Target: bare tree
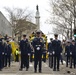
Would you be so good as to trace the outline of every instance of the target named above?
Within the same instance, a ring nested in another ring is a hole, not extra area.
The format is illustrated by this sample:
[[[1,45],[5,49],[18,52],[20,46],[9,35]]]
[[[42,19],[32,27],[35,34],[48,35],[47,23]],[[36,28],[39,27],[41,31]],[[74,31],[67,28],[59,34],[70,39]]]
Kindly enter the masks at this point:
[[[8,13],[11,25],[13,30],[13,34],[15,34],[13,36],[17,34],[20,34],[21,35],[23,31],[25,31],[29,30],[31,33],[30,29],[32,25],[32,29],[33,28],[36,28],[36,24],[35,27],[33,26],[34,24],[32,22],[32,12],[28,12],[28,8],[24,9],[18,8],[11,8],[13,9],[6,7],[8,8],[4,8]],[[20,35],[20,37],[21,37],[21,36]]]
[[[72,38],[73,33],[72,35],[73,31],[73,25],[76,25],[75,24],[75,20],[76,14],[75,16],[76,11],[75,10],[76,0],[52,0],[52,3],[50,0],[50,4],[53,8],[53,17],[49,19],[49,22],[52,24],[57,26],[58,27],[53,30],[56,30],[57,33],[57,29],[59,34],[60,31],[62,34],[67,34],[66,37],[71,38]],[[61,30],[64,29],[64,32],[61,32]],[[68,32],[71,32],[69,36]],[[75,27],[76,26],[74,26],[74,27]],[[59,28],[60,29],[58,29],[58,28]]]

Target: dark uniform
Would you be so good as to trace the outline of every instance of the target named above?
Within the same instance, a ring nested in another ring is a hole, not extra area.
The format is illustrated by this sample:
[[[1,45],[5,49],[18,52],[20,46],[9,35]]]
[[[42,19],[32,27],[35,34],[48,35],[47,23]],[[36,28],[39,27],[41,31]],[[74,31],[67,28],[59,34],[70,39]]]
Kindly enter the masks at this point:
[[[23,68],[26,67],[26,71],[28,71],[29,65],[29,55],[28,55],[30,52],[30,44],[28,43],[28,39],[25,39],[20,41],[20,45],[21,57],[21,65],[19,70],[22,71]],[[26,37],[26,35],[23,35],[23,37]]]
[[[0,40],[0,72],[2,70],[3,66],[2,59],[3,61],[2,57],[2,54],[4,49],[1,37]]]
[[[58,35],[56,33],[55,36],[55,40],[52,41],[53,52],[54,58],[54,67],[53,71],[56,71],[56,67],[58,72],[59,71],[59,67],[60,57],[62,50],[61,45],[61,41],[59,40],[57,40]],[[57,65],[56,66],[56,64],[57,64]]]
[[[10,67],[11,61],[11,57],[12,49],[10,44],[9,43],[8,45],[9,41],[7,41],[7,44],[5,48],[5,67],[7,67],[7,63],[9,67]],[[9,63],[10,64],[8,64],[8,63]]]
[[[46,60],[46,55],[47,51],[45,45],[46,47],[45,43],[44,46],[42,56],[42,60],[45,64]]]
[[[42,52],[44,44],[43,41],[44,40],[40,37],[37,37],[35,38],[34,39],[32,43],[34,50],[35,54],[34,52],[34,69],[36,74],[37,70],[37,65],[39,65],[39,71],[41,74],[42,64],[42,54],[43,50]],[[35,33],[38,35],[40,35],[40,32]]]
[[[1,45],[3,45],[2,56],[2,66],[4,69],[5,63],[5,47],[6,43],[2,42],[4,43]]]
[[[52,50],[53,52],[52,47],[52,38],[51,40],[50,38],[51,42],[48,43],[48,47],[49,57],[49,67],[52,68],[53,66],[53,57]]]
[[[66,67],[68,67],[68,63],[70,62],[70,51],[71,53],[70,46],[70,42],[67,42],[67,44],[65,48],[65,52],[66,58]]]
[[[30,62],[33,62],[34,60],[33,55],[34,57],[34,53],[32,49],[31,51],[30,58]]]
[[[70,46],[71,51],[72,55],[71,61],[70,68],[72,68],[72,62],[74,66],[75,69],[76,67],[76,45],[74,40],[73,40],[71,45]]]

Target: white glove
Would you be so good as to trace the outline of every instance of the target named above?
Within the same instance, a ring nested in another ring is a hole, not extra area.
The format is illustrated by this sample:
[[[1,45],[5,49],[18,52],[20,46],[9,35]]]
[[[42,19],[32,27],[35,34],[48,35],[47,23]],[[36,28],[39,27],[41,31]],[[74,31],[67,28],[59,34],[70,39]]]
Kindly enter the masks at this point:
[[[72,55],[72,52],[70,52],[70,55]]]
[[[53,54],[55,54],[55,52],[53,50]]]
[[[47,54],[49,55],[49,51]]]
[[[40,50],[40,47],[37,47],[37,50]]]
[[[52,53],[49,54],[52,55]]]
[[[67,53],[64,54],[67,55]]]
[[[11,55],[12,57],[12,54]]]
[[[28,53],[28,56],[30,56],[30,53]]]
[[[62,56],[62,53],[61,54]]]
[[[2,52],[2,55],[4,55],[4,52]]]

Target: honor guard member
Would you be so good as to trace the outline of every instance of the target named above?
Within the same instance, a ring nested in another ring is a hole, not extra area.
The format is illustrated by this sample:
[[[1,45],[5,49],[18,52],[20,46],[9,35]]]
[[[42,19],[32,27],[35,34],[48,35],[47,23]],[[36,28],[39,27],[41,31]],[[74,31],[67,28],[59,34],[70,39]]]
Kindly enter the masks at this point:
[[[28,71],[29,65],[29,57],[30,49],[30,45],[27,38],[26,39],[26,35],[23,35],[23,40],[20,41],[20,45],[21,57],[21,62],[20,69],[18,70],[22,71],[24,67],[26,67],[26,71]]]
[[[48,48],[49,60],[49,67],[52,68],[53,66],[53,57],[52,50],[53,52],[52,47],[52,43],[53,39],[51,38],[50,37],[50,42],[48,44]]]
[[[0,71],[2,71],[3,65],[2,61],[3,59],[2,60],[3,49],[4,51],[2,39],[2,35],[0,33]]]
[[[5,48],[5,66],[6,68],[8,64],[8,67],[10,67],[11,61],[11,57],[12,51],[11,44],[10,46],[9,41],[7,41],[7,44]]]
[[[62,41],[58,40],[58,34],[54,34],[55,38],[56,39],[52,41],[53,52],[54,58],[54,64],[53,62],[54,66],[53,71],[56,71],[56,68],[58,72],[59,71],[59,67],[60,63],[59,65],[60,60],[60,56],[62,51],[61,46],[61,42]]]
[[[72,40],[72,44],[70,46],[72,57],[71,56],[71,61],[70,68],[72,68],[72,62],[74,66],[75,69],[76,67],[76,47],[75,40]]]
[[[36,32],[36,37],[34,39],[32,43],[34,50],[34,69],[36,74],[37,70],[37,64],[39,67],[39,71],[41,74],[42,70],[42,54],[43,50],[42,52],[44,46],[43,39],[41,36],[41,32],[39,31]]]
[[[5,59],[5,52],[4,54],[5,48],[5,44],[6,44],[4,40],[4,38],[2,38],[2,44],[3,48],[2,53],[2,68],[4,68],[5,62],[4,63]]]
[[[70,41],[68,39],[66,46],[65,45],[65,50],[66,62],[66,67],[68,67],[68,63],[70,62],[70,51],[71,53],[70,46]]]

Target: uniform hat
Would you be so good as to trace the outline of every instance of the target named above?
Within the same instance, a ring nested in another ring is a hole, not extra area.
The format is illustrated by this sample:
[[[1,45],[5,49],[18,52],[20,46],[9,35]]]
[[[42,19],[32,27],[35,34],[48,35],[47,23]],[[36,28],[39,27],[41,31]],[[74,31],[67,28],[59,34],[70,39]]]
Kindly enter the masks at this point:
[[[58,34],[54,34],[55,37],[58,37]]]
[[[66,43],[71,43],[69,41]]]
[[[23,37],[26,37],[26,34],[24,34]]]
[[[67,39],[67,43],[70,43],[72,41],[68,40]]]
[[[9,42],[9,40],[6,41]]]
[[[75,40],[72,40],[72,42],[75,42]]]
[[[53,40],[53,38],[50,38],[50,40]]]
[[[37,33],[35,34],[40,34],[42,32],[39,30],[35,32]]]
[[[40,34],[40,32],[36,32],[36,34]]]

